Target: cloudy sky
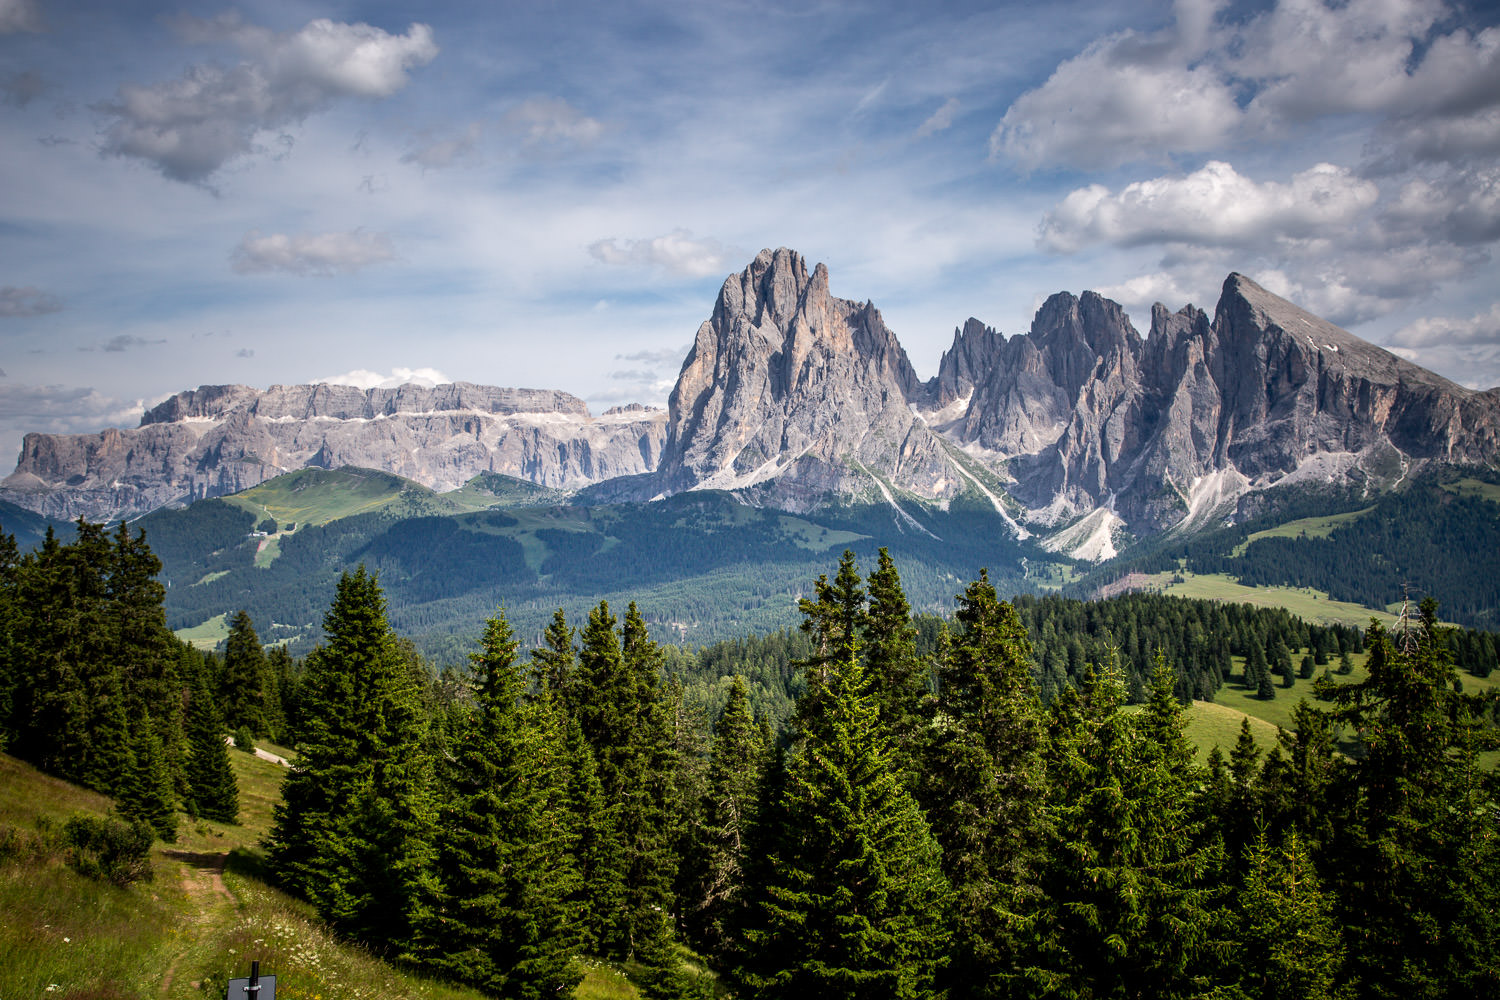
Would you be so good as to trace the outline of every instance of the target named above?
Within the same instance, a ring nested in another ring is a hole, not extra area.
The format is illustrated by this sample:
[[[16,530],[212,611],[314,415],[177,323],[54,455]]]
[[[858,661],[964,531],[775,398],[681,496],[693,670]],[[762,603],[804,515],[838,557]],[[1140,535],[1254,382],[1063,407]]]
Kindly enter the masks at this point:
[[[1084,2],[966,4],[510,0],[506,4],[258,1],[236,4],[0,0],[0,466],[16,455],[23,430],[84,431],[137,422],[142,406],[197,384],[429,379],[568,389],[599,410],[626,401],[662,402],[721,281],[763,247],[790,246],[829,266],[833,293],[878,305],[925,378],[965,317],[1021,333],[1046,294],[1092,288],[1124,302],[1144,331],[1151,302],[1212,308],[1224,276],[1233,269],[1362,335],[1472,387],[1500,383],[1500,15],[1488,4],[1423,0]]]

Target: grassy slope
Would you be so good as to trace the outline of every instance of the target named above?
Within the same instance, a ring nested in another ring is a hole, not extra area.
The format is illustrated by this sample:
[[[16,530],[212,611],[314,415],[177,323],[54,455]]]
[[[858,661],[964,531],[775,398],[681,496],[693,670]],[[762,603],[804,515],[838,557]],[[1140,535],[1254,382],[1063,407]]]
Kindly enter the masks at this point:
[[[1202,598],[1231,603],[1245,603],[1260,607],[1274,607],[1285,608],[1306,621],[1327,624],[1339,623],[1361,627],[1367,626],[1372,616],[1386,625],[1394,623],[1396,617],[1387,611],[1329,599],[1326,593],[1308,588],[1276,587],[1256,587],[1244,585],[1223,574],[1206,575],[1182,573],[1183,583],[1168,583],[1173,574],[1163,573],[1154,577],[1166,594],[1188,598]]]
[[[269,829],[283,768],[233,751],[229,754],[241,788],[241,825],[184,820],[176,845],[156,845],[153,881],[123,889],[83,879],[65,866],[56,850],[22,860],[0,862],[0,988],[0,997],[51,997],[96,1000],[200,1000],[204,996],[222,996],[227,978],[247,975],[250,959],[261,961],[262,974],[276,974],[280,1000],[421,997],[437,1000],[481,1000],[482,994],[409,975],[356,947],[335,940],[307,905],[269,886],[259,876],[255,844]],[[48,776],[11,757],[0,755],[0,825],[36,831],[39,819],[56,827],[75,812],[107,813],[111,800]],[[620,971],[601,963],[585,963],[585,979],[577,994],[580,1000],[624,1000],[638,995]]]
[[[1238,738],[1241,719],[1249,717],[1258,743],[1264,751],[1275,747],[1277,727],[1290,728],[1293,711],[1301,698],[1318,707],[1313,691],[1314,680],[1296,678],[1292,688],[1283,688],[1281,676],[1274,676],[1276,698],[1265,702],[1240,682],[1244,666],[1242,658],[1234,657],[1235,673],[1215,694],[1213,703],[1195,701],[1188,713],[1188,736],[1198,747],[1201,759],[1216,743],[1226,756]],[[1482,679],[1460,671],[1459,677],[1466,692],[1485,692],[1500,687],[1500,672]],[[1333,677],[1338,682],[1354,683],[1366,679],[1365,662],[1368,654],[1351,656],[1354,668],[1350,675]],[[1292,660],[1295,667],[1310,650],[1292,651]],[[1316,669],[1315,678],[1322,674],[1322,667]]]

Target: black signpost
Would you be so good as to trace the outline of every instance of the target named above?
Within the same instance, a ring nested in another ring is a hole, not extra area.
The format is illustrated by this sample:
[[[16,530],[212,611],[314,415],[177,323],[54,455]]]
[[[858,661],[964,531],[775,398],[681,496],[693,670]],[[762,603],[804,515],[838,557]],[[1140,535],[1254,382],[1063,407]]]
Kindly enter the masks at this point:
[[[252,961],[251,972],[248,979],[233,979],[228,982],[226,1000],[275,1000],[275,975],[270,975],[263,977],[259,975],[259,961]]]

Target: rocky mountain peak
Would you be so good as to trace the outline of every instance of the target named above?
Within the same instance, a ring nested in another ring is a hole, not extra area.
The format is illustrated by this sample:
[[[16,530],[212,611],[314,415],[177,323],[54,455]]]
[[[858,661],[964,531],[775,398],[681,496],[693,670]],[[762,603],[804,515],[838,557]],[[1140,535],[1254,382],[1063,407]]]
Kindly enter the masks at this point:
[[[743,271],[725,280],[710,319],[701,324],[670,398],[667,439],[657,480],[662,493],[698,488],[762,488],[773,501],[797,505],[867,480],[852,470],[848,460],[895,467],[903,483],[911,471],[913,488],[935,489],[944,476],[933,467],[912,471],[938,459],[942,449],[906,404],[923,390],[905,352],[872,303],[841,299],[830,294],[828,270],[820,263],[809,272],[805,258],[790,249],[762,250]]]

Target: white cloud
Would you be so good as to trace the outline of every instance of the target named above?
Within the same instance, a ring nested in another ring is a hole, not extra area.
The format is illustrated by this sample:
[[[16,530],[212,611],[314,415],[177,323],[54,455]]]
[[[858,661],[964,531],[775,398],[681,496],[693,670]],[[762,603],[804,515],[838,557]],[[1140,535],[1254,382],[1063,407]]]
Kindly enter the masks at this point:
[[[632,240],[604,239],[589,245],[589,253],[598,261],[611,266],[653,267],[677,274],[694,277],[703,277],[727,273],[727,251],[721,244],[711,239],[694,239],[690,231],[679,229],[665,235],[652,238]]]
[[[172,180],[201,182],[233,158],[255,151],[258,134],[297,123],[341,97],[384,99],[405,86],[409,70],[429,63],[438,52],[430,27],[415,23],[399,36],[362,23],[348,24],[319,18],[290,34],[276,34],[229,15],[210,21],[183,18],[178,25],[189,42],[230,42],[247,58],[229,69],[209,63],[190,66],[179,79],[147,86],[122,84],[115,100],[100,107],[113,120],[104,133],[104,152],[147,160]]]
[[[522,146],[531,149],[590,145],[599,138],[603,131],[603,123],[584,114],[561,98],[539,97],[526,100],[508,111],[501,120],[502,129],[519,138]]]
[[[324,277],[355,272],[369,266],[394,260],[395,254],[389,235],[361,230],[315,234],[261,234],[258,230],[248,233],[230,255],[234,271],[243,274],[283,272],[299,275]]]
[[[1258,182],[1240,175],[1229,163],[1212,160],[1201,169],[1185,176],[1157,178],[1133,183],[1114,193],[1100,184],[1074,190],[1045,215],[1040,227],[1038,245],[1051,252],[1069,253],[1097,243],[1131,246],[1174,243],[1216,246],[1259,246],[1275,240],[1314,238],[1355,222],[1374,205],[1380,192],[1374,183],[1354,176],[1348,169],[1323,163],[1293,176],[1289,183]]]
[[[1492,167],[1488,169],[1452,169],[1428,177],[1418,176],[1407,181],[1382,209],[1381,222],[1393,233],[1405,234],[1414,238],[1441,239],[1463,245],[1475,245],[1493,242],[1500,238],[1500,170]]]
[[[916,132],[917,138],[923,138],[947,129],[952,125],[960,106],[959,99],[949,97],[944,104],[919,126]]]
[[[396,388],[409,383],[429,387],[450,383],[454,381],[435,368],[408,368],[397,366],[388,375],[364,369],[357,369],[343,374],[312,379],[311,384],[323,383],[354,386],[362,389],[383,388]]]
[[[0,0],[0,36],[22,32],[38,33],[44,30],[44,23],[35,0]]]
[[[1113,40],[1093,46],[1081,55],[1062,64],[1040,88],[1025,93],[1013,103],[990,138],[991,156],[1008,158],[1027,170],[1060,164],[1101,169],[1141,159],[1155,159],[1168,152],[1200,152],[1217,148],[1237,132],[1242,114],[1228,85],[1209,69],[1156,65],[1117,61],[1118,46]]]
[[[1269,9],[1238,23],[1218,20],[1223,3],[1178,3],[1174,25],[1153,35],[1127,31],[1098,39],[1079,55],[1062,63],[1043,84],[1013,101],[991,137],[991,153],[1027,169],[1060,166],[1099,168],[1212,150],[1288,134],[1293,127],[1336,115],[1371,114],[1383,121],[1380,155],[1386,158],[1442,158],[1460,152],[1491,154],[1500,142],[1493,111],[1500,106],[1500,28],[1473,32],[1463,27],[1434,35],[1456,12],[1441,0],[1279,0]]]
[[[61,385],[30,385],[0,384],[0,432],[11,430],[17,443],[22,433],[29,431],[52,433],[86,433],[113,426],[132,426],[138,422],[145,409],[143,400],[122,400],[101,393],[90,387],[72,387]]]
[[[1488,310],[1465,319],[1448,317],[1433,317],[1419,319],[1395,332],[1389,340],[1393,344],[1411,348],[1420,348],[1440,345],[1500,344],[1500,302]]]
[[[1138,276],[1117,284],[1102,286],[1094,290],[1100,295],[1120,303],[1128,309],[1148,309],[1155,303],[1164,303],[1174,310],[1195,298],[1192,287],[1181,275],[1168,272],[1157,272]],[[1208,301],[1199,295],[1199,301]]]
[[[17,287],[7,286],[0,288],[0,318],[21,318],[38,316],[59,311],[63,308],[61,301],[55,296],[32,286]]]
[[[401,156],[401,162],[415,164],[425,169],[439,169],[451,167],[463,162],[477,160],[477,145],[482,133],[481,123],[472,122],[459,134],[442,138],[422,135],[422,143]]]

